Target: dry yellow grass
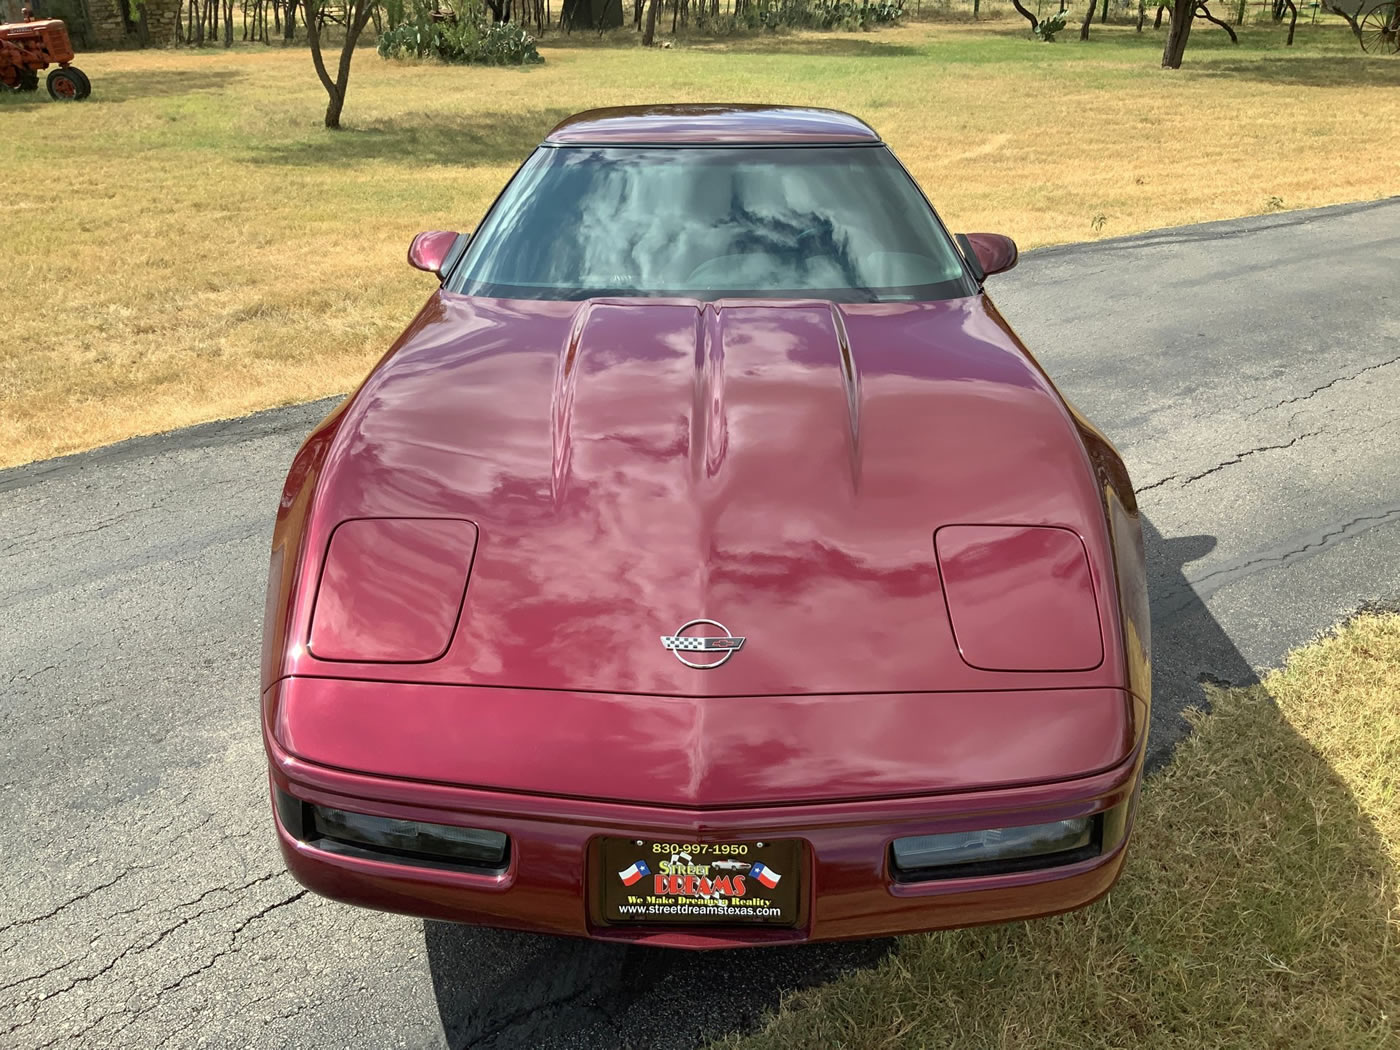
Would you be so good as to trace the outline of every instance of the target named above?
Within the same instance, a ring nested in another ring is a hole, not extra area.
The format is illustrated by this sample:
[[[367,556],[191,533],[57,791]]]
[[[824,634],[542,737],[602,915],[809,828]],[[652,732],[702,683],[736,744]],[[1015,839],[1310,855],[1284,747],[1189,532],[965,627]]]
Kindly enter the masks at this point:
[[[1126,873],[1110,896],[1087,910],[1037,922],[907,938],[880,967],[793,997],[759,1033],[725,1044],[733,1050],[1033,1050],[1074,1047],[1078,1050],[1397,1050],[1400,1039],[1400,617],[1365,616],[1322,641],[1292,654],[1287,667],[1253,689],[1212,691],[1213,713],[1199,716],[1170,766],[1145,784]]]
[[[0,269],[0,466],[77,450],[129,436],[348,390],[402,327],[430,285],[401,261],[409,236],[424,226],[471,227],[507,176],[556,119],[587,106],[662,100],[756,100],[836,106],[864,116],[883,132],[955,227],[1004,230],[1027,247],[1262,211],[1372,198],[1395,192],[1400,142],[1400,60],[1366,58],[1338,26],[1307,28],[1290,52],[1273,28],[1246,28],[1237,50],[1207,26],[1196,31],[1186,70],[1170,75],[1157,68],[1160,34],[1096,28],[1094,41],[1033,45],[1014,21],[979,25],[919,25],[866,35],[799,35],[647,51],[579,37],[545,46],[546,65],[524,70],[386,64],[368,50],[358,55],[342,133],[318,127],[325,100],[303,49],[86,54],[81,62],[95,83],[92,102],[67,106],[0,96],[5,266]]]

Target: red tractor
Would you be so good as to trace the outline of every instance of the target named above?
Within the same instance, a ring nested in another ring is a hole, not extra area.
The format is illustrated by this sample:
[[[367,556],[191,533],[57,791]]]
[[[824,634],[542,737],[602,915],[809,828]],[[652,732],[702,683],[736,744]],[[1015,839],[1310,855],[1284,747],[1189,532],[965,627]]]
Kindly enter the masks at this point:
[[[57,67],[49,72],[46,83],[50,96],[59,102],[86,99],[91,91],[90,81],[77,67],[70,65],[74,55],[65,22],[55,19],[33,19],[27,8],[24,22],[0,24],[0,83],[16,91],[37,91],[39,71],[55,63]]]

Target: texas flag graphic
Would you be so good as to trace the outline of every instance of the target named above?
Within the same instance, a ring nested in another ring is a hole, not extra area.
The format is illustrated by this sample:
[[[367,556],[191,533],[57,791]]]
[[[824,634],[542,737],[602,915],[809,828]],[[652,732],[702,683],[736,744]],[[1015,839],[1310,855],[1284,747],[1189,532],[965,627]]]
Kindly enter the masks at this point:
[[[770,889],[776,888],[782,876],[777,872],[760,862],[755,862],[751,868],[750,875],[758,879],[761,884]]]
[[[617,874],[625,886],[632,886],[646,876],[651,874],[650,870],[644,860],[638,860],[626,869]]]

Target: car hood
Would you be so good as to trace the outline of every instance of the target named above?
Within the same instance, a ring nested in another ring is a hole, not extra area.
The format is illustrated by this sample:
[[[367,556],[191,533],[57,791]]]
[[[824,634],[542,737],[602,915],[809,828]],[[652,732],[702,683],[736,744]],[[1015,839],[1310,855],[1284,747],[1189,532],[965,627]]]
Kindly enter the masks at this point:
[[[1121,682],[1114,656],[1111,561],[1098,489],[1072,418],[1058,394],[984,296],[926,304],[838,305],[823,301],[594,300],[580,303],[485,300],[438,293],[327,429],[302,562],[303,589],[314,587],[329,534],[338,523],[357,518],[456,518],[476,525],[476,547],[459,622],[442,658],[398,667],[317,660],[301,649],[283,672],[593,692],[734,697],[993,688],[1034,684],[1026,676],[978,670],[960,659],[940,581],[933,533],[946,524],[1016,523],[1070,528],[1084,540],[1106,630],[1104,666],[1055,678],[1076,686]],[[700,616],[747,640],[723,667],[698,672],[683,665],[659,640]]]

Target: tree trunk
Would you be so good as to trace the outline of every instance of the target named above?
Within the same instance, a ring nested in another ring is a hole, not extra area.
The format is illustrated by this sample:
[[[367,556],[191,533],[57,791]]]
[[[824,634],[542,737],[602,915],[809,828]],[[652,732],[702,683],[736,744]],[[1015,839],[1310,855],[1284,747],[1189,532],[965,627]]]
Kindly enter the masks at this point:
[[[1204,0],[1196,0],[1194,12],[1197,16],[1202,17],[1213,24],[1217,25],[1224,29],[1230,38],[1233,44],[1238,44],[1238,38],[1232,27],[1226,22],[1216,18],[1210,13]]]
[[[1154,30],[1159,29],[1161,25],[1163,13],[1166,8],[1165,4],[1159,4],[1154,22]]]
[[[1162,60],[1162,69],[1180,69],[1194,17],[1195,0],[1176,0],[1171,10],[1171,18]]]
[[[1293,0],[1286,0],[1287,5],[1291,12],[1291,18],[1288,35],[1286,42],[1286,46],[1292,46],[1294,42],[1294,37],[1298,14],[1297,8]]]
[[[1138,0],[1138,18],[1136,28],[1137,33],[1142,33],[1145,20],[1145,13],[1146,11],[1145,0]]]
[[[1097,3],[1093,0],[1089,0],[1080,29],[1080,41],[1088,41],[1090,32],[1090,26],[1094,16]]]
[[[654,43],[657,12],[659,0],[649,0],[647,11],[646,24],[642,42],[644,46],[650,46]]]
[[[1012,0],[1012,3],[1017,12],[1029,22],[1031,30],[1034,31],[1038,26],[1039,22],[1036,16],[1022,5],[1021,0]]]
[[[331,79],[324,61],[320,44],[320,0],[304,0],[308,40],[317,74],[328,94],[329,100],[324,123],[327,128],[338,129],[347,89],[351,65],[356,44],[373,11],[374,0],[350,0],[346,8],[346,36],[342,48],[335,81]]]
[[[1109,0],[1103,0],[1102,11],[1101,10],[1100,20],[1101,24],[1106,24],[1109,13]]]
[[[1326,0],[1320,0],[1322,9],[1341,16],[1347,22],[1359,42],[1361,39],[1361,32],[1359,24],[1357,20],[1353,15],[1334,7]]]

